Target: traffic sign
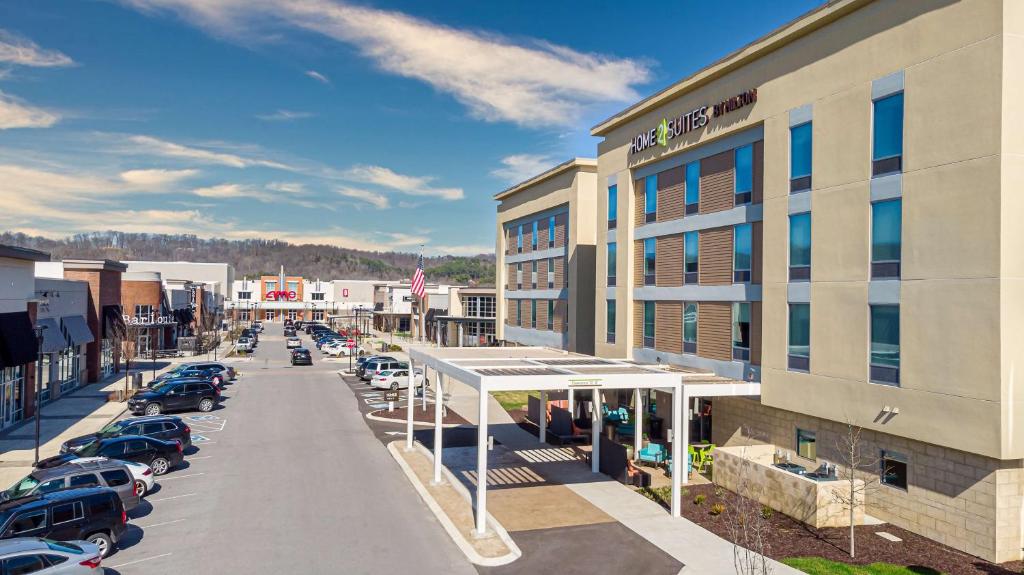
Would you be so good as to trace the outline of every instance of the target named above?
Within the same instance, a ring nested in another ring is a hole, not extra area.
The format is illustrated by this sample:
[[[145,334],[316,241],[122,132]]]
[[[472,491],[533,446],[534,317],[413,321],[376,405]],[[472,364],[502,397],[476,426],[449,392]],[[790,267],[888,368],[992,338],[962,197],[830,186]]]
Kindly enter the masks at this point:
[[[389,390],[384,392],[384,400],[390,402],[394,402],[399,400],[399,390]]]
[[[351,339],[350,339],[346,341],[346,347],[351,348],[349,349],[356,347],[356,345],[357,345],[355,341]]]

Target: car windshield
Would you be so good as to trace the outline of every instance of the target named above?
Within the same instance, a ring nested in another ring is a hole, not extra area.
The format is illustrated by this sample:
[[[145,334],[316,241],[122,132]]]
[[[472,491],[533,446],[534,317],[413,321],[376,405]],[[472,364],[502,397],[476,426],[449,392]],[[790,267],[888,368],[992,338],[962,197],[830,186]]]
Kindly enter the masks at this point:
[[[5,495],[11,499],[21,497],[27,494],[39,485],[40,481],[31,475],[28,475],[9,489],[5,491]]]
[[[98,455],[101,442],[99,441],[95,441],[90,443],[78,451],[77,454],[81,457],[92,457]]]
[[[117,421],[110,423],[104,427],[98,433],[103,436],[108,436],[117,435],[125,427],[126,423],[123,421]]]

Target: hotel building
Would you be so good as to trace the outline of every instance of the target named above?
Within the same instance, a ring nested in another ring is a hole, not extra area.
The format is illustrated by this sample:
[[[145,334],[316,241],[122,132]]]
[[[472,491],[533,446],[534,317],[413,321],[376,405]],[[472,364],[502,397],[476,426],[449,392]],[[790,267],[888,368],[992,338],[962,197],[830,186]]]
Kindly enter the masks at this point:
[[[598,182],[590,209],[569,217],[595,222],[596,265],[592,278],[572,276],[575,289],[592,288],[596,355],[667,364],[739,381],[760,382],[760,397],[697,399],[686,409],[702,420],[696,433],[719,445],[772,444],[811,468],[825,461],[843,464],[835,447],[849,424],[863,428],[863,448],[875,467],[860,472],[878,485],[866,494],[867,514],[997,563],[1020,558],[1024,540],[1024,387],[1014,370],[1024,359],[1024,228],[1016,224],[1024,205],[1020,190],[1024,182],[1024,67],[1024,2],[992,0],[929,1],[835,0],[803,16],[597,125],[598,158],[584,167]],[[584,168],[562,166],[498,196],[500,338],[529,331],[514,308],[533,288],[508,265],[531,260],[529,249],[518,250],[518,226],[562,204],[567,185],[541,187],[556,174],[564,181]]]

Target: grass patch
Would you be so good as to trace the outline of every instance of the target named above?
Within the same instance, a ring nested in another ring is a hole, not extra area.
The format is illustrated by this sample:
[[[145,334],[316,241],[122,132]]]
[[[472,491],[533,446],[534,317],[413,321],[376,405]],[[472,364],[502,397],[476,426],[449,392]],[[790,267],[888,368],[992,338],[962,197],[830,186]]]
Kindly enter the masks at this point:
[[[927,567],[917,566],[903,566],[886,563],[874,563],[866,565],[853,565],[832,561],[818,557],[787,558],[780,562],[812,575],[943,575],[938,571]]]
[[[655,502],[669,507],[671,503],[671,486],[664,486],[662,487],[642,487],[636,490],[638,493]]]
[[[506,410],[526,409],[526,405],[528,401],[528,396],[539,397],[539,392],[513,391],[507,392],[493,392],[492,395],[499,403]]]

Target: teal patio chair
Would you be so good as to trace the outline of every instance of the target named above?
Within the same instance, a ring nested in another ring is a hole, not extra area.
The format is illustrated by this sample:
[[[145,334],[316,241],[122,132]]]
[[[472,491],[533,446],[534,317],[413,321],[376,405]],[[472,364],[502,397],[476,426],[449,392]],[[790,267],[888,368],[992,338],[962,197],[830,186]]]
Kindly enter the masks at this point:
[[[650,463],[656,466],[662,463],[666,457],[666,451],[662,445],[655,443],[649,443],[648,446],[641,449],[638,454],[639,462]]]

